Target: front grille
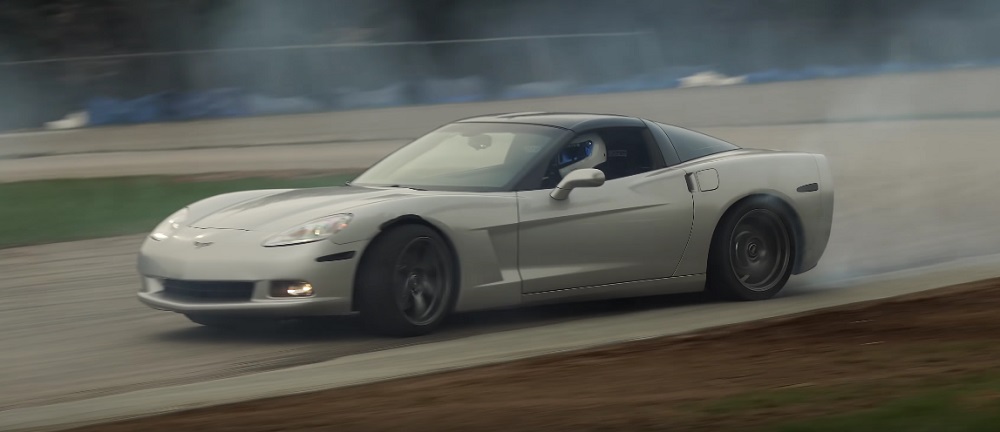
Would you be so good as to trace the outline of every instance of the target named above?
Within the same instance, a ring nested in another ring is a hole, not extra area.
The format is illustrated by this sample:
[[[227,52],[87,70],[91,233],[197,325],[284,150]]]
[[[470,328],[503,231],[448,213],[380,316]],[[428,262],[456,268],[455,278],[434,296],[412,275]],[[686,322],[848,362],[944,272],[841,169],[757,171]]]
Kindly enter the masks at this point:
[[[169,279],[165,279],[163,282],[164,293],[168,296],[188,299],[211,300],[248,300],[252,297],[254,286],[254,282],[216,281],[188,281]]]

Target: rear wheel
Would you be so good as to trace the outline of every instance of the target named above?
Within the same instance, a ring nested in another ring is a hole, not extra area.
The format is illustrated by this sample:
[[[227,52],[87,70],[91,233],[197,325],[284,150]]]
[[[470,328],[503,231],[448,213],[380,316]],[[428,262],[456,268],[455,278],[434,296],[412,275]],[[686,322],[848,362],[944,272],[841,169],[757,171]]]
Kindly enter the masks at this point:
[[[430,333],[440,325],[452,309],[456,296],[455,260],[443,237],[431,228],[421,225],[403,225],[389,230],[375,240],[365,255],[359,270],[356,293],[362,321],[369,330],[383,335],[407,337]]]
[[[792,272],[794,242],[789,217],[782,208],[764,199],[751,199],[738,204],[721,223],[713,239],[709,259],[707,288],[710,293],[723,298],[737,300],[761,300],[773,297],[784,287]]]

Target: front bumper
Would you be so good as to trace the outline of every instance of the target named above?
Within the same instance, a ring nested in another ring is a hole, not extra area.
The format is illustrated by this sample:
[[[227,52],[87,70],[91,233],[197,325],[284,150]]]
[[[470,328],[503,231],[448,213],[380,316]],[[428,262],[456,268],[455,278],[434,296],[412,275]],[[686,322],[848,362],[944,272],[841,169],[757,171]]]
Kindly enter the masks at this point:
[[[327,241],[291,246],[267,248],[260,246],[261,234],[240,230],[185,228],[170,238],[160,241],[147,239],[141,248],[138,259],[138,269],[143,282],[137,296],[141,302],[155,309],[185,314],[257,316],[279,318],[292,318],[310,316],[343,315],[352,313],[352,295],[355,271],[364,243],[358,242],[342,245]],[[313,295],[309,297],[271,297],[271,281],[304,281],[313,285]],[[241,293],[216,296],[212,291],[198,292],[196,288],[180,291],[168,288],[181,284],[210,288],[214,285],[241,285]],[[195,241],[212,244],[196,248]]]
[[[162,291],[144,291],[138,293],[138,298],[141,302],[154,309],[187,314],[272,317],[277,318],[291,318],[311,316],[344,315],[352,313],[351,297],[319,298],[300,298],[278,299],[273,298],[257,299],[256,298],[245,301],[209,302],[190,299],[172,297]],[[145,287],[159,283],[156,279],[148,278]]]

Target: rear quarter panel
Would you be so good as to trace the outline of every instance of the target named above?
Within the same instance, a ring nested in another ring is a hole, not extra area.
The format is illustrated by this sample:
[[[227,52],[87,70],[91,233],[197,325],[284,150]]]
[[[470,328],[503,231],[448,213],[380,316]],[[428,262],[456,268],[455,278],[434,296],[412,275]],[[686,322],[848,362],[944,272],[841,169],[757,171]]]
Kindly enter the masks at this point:
[[[714,155],[687,162],[678,166],[687,172],[691,178],[694,189],[694,223],[688,247],[675,272],[675,276],[705,273],[711,241],[716,228],[728,209],[740,200],[757,195],[766,195],[780,199],[789,205],[801,228],[797,235],[797,259],[792,273],[799,274],[814,268],[825,251],[830,235],[833,207],[833,187],[832,178],[825,156],[816,154],[743,149]],[[796,189],[816,183],[819,187],[814,191],[800,191]],[[718,174],[717,188],[710,190],[715,184],[715,176],[711,169]]]

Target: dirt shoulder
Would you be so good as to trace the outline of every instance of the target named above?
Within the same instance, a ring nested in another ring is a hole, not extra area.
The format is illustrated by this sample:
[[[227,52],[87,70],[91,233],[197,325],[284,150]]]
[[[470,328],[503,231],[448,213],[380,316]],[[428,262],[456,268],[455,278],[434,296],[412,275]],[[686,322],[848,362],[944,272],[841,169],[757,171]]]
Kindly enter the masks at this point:
[[[758,322],[728,326],[685,336],[659,338],[478,368],[299,395],[267,399],[80,428],[75,432],[162,431],[361,431],[394,430],[422,431],[563,430],[750,430],[757,427],[878,406],[908,394],[911,389],[931,381],[945,382],[985,373],[1000,367],[1000,319],[1000,278],[887,300],[853,305]]]

